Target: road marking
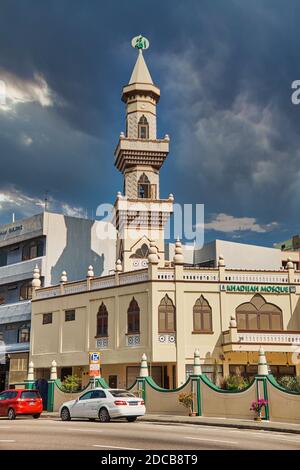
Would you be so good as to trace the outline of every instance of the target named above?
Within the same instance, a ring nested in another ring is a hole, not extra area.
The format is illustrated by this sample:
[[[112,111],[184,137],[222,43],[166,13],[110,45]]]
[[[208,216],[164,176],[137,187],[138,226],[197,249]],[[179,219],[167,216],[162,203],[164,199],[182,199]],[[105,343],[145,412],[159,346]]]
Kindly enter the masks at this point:
[[[190,437],[186,436],[183,438],[187,439],[203,441],[216,442],[220,443],[224,443],[233,445],[237,445],[239,443],[236,441],[230,441],[214,439],[201,438],[195,437]]]
[[[108,448],[114,449],[127,450],[142,450],[142,449],[126,447],[115,446],[107,445],[103,445],[95,444],[97,445],[93,445],[93,447]]]
[[[287,440],[288,441],[299,442],[300,444],[300,435],[298,439],[296,437],[292,439],[290,435],[287,436],[285,435],[272,434],[272,432],[268,433],[264,430],[263,430],[259,432],[250,431],[246,431],[247,433],[253,436],[258,436],[271,439],[278,439],[283,441]],[[239,432],[243,431],[235,430],[237,431],[230,431],[233,432]]]
[[[12,443],[17,441],[14,440],[10,440],[6,439],[8,440],[2,439],[0,440],[0,444],[1,442],[6,443]]]

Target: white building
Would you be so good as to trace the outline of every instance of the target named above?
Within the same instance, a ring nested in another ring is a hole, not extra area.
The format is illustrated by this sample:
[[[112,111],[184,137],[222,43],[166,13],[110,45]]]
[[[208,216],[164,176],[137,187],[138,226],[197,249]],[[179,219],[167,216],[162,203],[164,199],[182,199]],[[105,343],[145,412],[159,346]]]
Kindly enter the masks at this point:
[[[0,226],[0,340],[5,349],[4,354],[0,360],[0,390],[17,381],[23,380],[26,376],[28,359],[30,336],[32,281],[32,274],[35,267],[39,268],[41,282],[44,287],[59,283],[62,271],[66,269],[68,281],[85,278],[88,266],[92,265],[96,275],[108,275],[115,266],[115,240],[100,240],[97,231],[103,227],[103,222],[66,216],[54,213],[45,212],[29,218]]]

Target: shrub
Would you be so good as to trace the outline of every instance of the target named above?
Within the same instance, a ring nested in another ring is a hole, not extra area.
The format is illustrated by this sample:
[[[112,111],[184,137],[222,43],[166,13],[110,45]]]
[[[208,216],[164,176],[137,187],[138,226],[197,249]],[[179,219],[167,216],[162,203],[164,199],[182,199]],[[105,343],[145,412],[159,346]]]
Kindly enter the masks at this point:
[[[181,394],[180,392],[178,399],[181,404],[188,409],[191,410],[193,405],[194,394],[192,393],[188,393],[182,392]]]
[[[300,394],[300,376],[282,376],[277,379],[278,383],[283,387],[290,391],[299,392]]]
[[[65,377],[63,382],[62,383],[63,390],[70,393],[78,391],[80,388],[80,378],[76,375],[69,375]]]
[[[221,388],[227,390],[242,390],[249,386],[249,380],[245,378],[240,375],[230,375],[226,377],[225,377],[221,380],[220,387]]]

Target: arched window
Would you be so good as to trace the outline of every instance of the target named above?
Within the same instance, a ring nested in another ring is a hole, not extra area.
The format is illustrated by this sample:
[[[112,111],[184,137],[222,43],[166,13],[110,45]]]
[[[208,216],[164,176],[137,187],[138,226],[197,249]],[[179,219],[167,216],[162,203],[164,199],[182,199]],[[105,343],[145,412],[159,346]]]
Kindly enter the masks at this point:
[[[142,244],[142,246],[135,251],[130,257],[131,258],[145,259],[148,257],[149,253],[149,248],[147,244]]]
[[[140,309],[138,304],[134,297],[133,297],[130,303],[127,313],[128,334],[139,334],[140,332]]]
[[[265,300],[260,294],[256,294],[251,300],[250,302],[244,303],[237,307],[236,312],[237,326],[238,330],[262,330],[279,331],[283,329],[283,322],[281,309],[275,305],[267,302]]]
[[[201,295],[200,298],[197,299],[193,308],[193,328],[194,332],[212,332],[212,310],[207,300]]]
[[[138,197],[141,198],[146,198],[146,199],[151,197],[151,185],[149,180],[147,176],[146,176],[144,172],[139,179],[138,182]]]
[[[149,137],[149,125],[147,120],[145,116],[143,115],[142,115],[139,121],[138,126],[138,137],[141,139],[148,139]]]
[[[97,315],[97,336],[100,337],[108,337],[108,312],[106,307],[104,303],[102,302],[99,308]]]
[[[159,333],[174,333],[176,330],[176,322],[175,307],[171,299],[166,294],[163,299],[162,299],[158,308],[158,319],[159,323],[158,327],[159,329]]]

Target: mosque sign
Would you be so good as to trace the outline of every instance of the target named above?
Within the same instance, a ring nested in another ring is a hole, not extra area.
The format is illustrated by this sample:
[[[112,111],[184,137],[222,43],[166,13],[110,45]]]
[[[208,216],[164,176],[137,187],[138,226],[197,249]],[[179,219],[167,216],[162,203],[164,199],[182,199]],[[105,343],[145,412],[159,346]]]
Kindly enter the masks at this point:
[[[253,294],[257,293],[266,294],[283,294],[296,293],[296,286],[278,285],[254,285],[232,284],[221,284],[220,290],[230,293],[248,293]]]
[[[148,49],[150,44],[148,39],[144,37],[141,35],[134,37],[131,42],[132,47],[135,48],[143,50]]]

